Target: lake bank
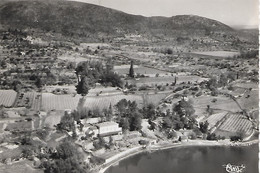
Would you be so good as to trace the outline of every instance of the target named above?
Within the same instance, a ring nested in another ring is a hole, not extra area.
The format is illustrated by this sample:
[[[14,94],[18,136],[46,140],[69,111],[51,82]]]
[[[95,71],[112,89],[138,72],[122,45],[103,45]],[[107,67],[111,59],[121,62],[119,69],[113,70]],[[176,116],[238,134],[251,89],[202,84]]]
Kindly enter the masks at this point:
[[[118,153],[117,155],[113,156],[115,158],[110,162],[108,163],[100,169],[99,170],[98,172],[101,173],[105,173],[106,170],[110,167],[125,159],[138,154],[140,153],[157,151],[160,150],[164,150],[168,149],[184,147],[197,146],[248,146],[253,144],[257,144],[259,140],[255,140],[246,142],[231,142],[228,140],[216,141],[196,140],[190,140],[190,141],[178,143],[170,143],[170,142],[158,144],[151,146],[145,149],[142,149],[142,147],[139,147],[137,148],[131,152],[126,152],[126,154],[124,154],[125,150],[122,155],[122,153]]]

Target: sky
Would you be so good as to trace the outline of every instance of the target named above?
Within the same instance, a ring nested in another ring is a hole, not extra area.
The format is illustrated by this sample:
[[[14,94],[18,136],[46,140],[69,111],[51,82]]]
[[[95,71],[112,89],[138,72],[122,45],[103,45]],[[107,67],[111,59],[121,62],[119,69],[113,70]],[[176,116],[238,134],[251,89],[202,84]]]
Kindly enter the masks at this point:
[[[258,0],[74,0],[103,6],[122,11],[131,14],[147,16],[164,16],[169,17],[177,15],[197,15],[217,20],[231,26],[240,25],[258,26],[259,18],[259,4]]]

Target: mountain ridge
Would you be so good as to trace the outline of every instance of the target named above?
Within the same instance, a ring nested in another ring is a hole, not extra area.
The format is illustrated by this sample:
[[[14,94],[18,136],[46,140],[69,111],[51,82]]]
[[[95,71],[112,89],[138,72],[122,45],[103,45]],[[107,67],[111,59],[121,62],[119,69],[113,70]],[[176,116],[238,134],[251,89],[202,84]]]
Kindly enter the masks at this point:
[[[215,31],[220,32],[233,32],[234,30],[230,27],[218,21],[194,15],[180,15],[169,17],[156,16],[150,17],[129,14],[113,9],[86,3],[71,1],[63,1],[59,0],[51,1],[37,1],[33,0],[19,1],[11,1],[10,0],[0,3],[0,23],[2,26],[20,29],[37,29],[48,32],[60,33],[64,35],[71,36],[90,37],[88,36],[96,37],[103,36],[114,37],[130,33],[136,33],[153,37],[164,35],[166,37],[173,37],[177,35],[187,35],[196,34],[203,35],[207,32]]]

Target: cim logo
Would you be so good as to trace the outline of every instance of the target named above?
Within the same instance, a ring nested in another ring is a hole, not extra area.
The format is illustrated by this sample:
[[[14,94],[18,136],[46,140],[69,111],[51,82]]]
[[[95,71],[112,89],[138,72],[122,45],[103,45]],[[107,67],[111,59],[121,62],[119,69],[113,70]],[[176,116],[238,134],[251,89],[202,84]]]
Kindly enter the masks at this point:
[[[226,165],[223,165],[223,166],[228,173],[242,173],[245,168],[245,166],[243,164],[239,166],[233,165],[231,165],[230,163]]]

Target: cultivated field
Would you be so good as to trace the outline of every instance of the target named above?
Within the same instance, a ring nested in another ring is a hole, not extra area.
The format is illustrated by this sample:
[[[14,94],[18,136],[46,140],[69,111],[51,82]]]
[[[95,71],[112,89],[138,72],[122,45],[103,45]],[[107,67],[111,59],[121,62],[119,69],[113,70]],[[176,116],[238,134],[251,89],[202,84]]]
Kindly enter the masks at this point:
[[[119,95],[102,96],[94,97],[86,97],[86,101],[84,105],[85,107],[93,109],[94,108],[99,108],[101,110],[105,108],[108,108],[110,104],[113,106],[117,104],[121,99],[124,99],[132,101],[136,101],[139,107],[140,106],[142,105],[143,101],[142,97],[139,95],[127,95],[121,94]]]
[[[229,114],[229,116],[224,123],[217,128],[216,133],[217,134],[222,134],[226,133],[227,134],[232,135],[236,134],[240,132],[244,132],[247,136],[251,134],[252,132],[253,125],[252,124],[246,117],[241,114]]]
[[[209,128],[211,128],[217,125],[227,114],[228,113],[224,111],[224,112],[219,113],[211,115],[211,116],[206,119],[206,120],[209,124]]]
[[[149,94],[145,97],[143,98],[147,99],[147,103],[151,103],[155,105],[156,107],[160,102],[160,101],[169,95],[171,93],[159,93],[157,94]]]
[[[206,51],[202,52],[191,52],[195,54],[206,55],[210,56],[225,57],[232,57],[236,55],[240,55],[240,54],[239,52],[225,51]]]
[[[19,107],[31,107],[32,104],[35,96],[33,95],[36,93],[32,92],[27,92],[25,93],[19,93],[16,103],[16,106]]]
[[[158,76],[160,77],[155,77],[141,78],[138,80],[126,80],[130,83],[128,84],[136,84],[138,86],[142,86],[143,84],[152,85],[156,85],[154,84],[160,85],[170,84],[175,81],[175,76]],[[179,84],[183,82],[200,82],[206,80],[208,79],[206,78],[202,78],[198,76],[188,75],[190,76],[182,75],[177,75],[177,84]]]
[[[76,95],[75,97],[72,95],[56,95],[49,93],[43,93],[42,96],[42,110],[48,111],[49,110],[59,110],[72,109],[72,110],[77,108],[79,101],[81,97],[80,95]],[[110,104],[113,106],[119,101],[122,99],[130,100],[132,101],[136,101],[138,105],[142,104],[143,100],[141,96],[137,95],[130,95],[118,94],[120,95],[94,96],[86,96],[86,100],[84,104],[85,107],[90,108],[92,109],[97,107],[101,110],[104,108],[108,108]]]
[[[151,68],[140,66],[134,65],[134,72],[137,74],[142,74],[151,76],[155,76],[155,74],[165,74],[168,72],[159,70],[152,68]],[[123,65],[119,66],[115,66],[114,68],[114,71],[118,72],[120,74],[124,75],[129,74],[129,71],[130,65]]]
[[[77,94],[74,98],[73,95],[56,95],[49,93],[43,93],[42,96],[42,103],[41,110],[46,110],[44,111],[53,110],[60,110],[71,109],[75,109],[77,107],[80,96],[78,95]]]
[[[10,107],[14,104],[17,94],[14,90],[0,90],[0,106],[3,105],[5,107]]]

